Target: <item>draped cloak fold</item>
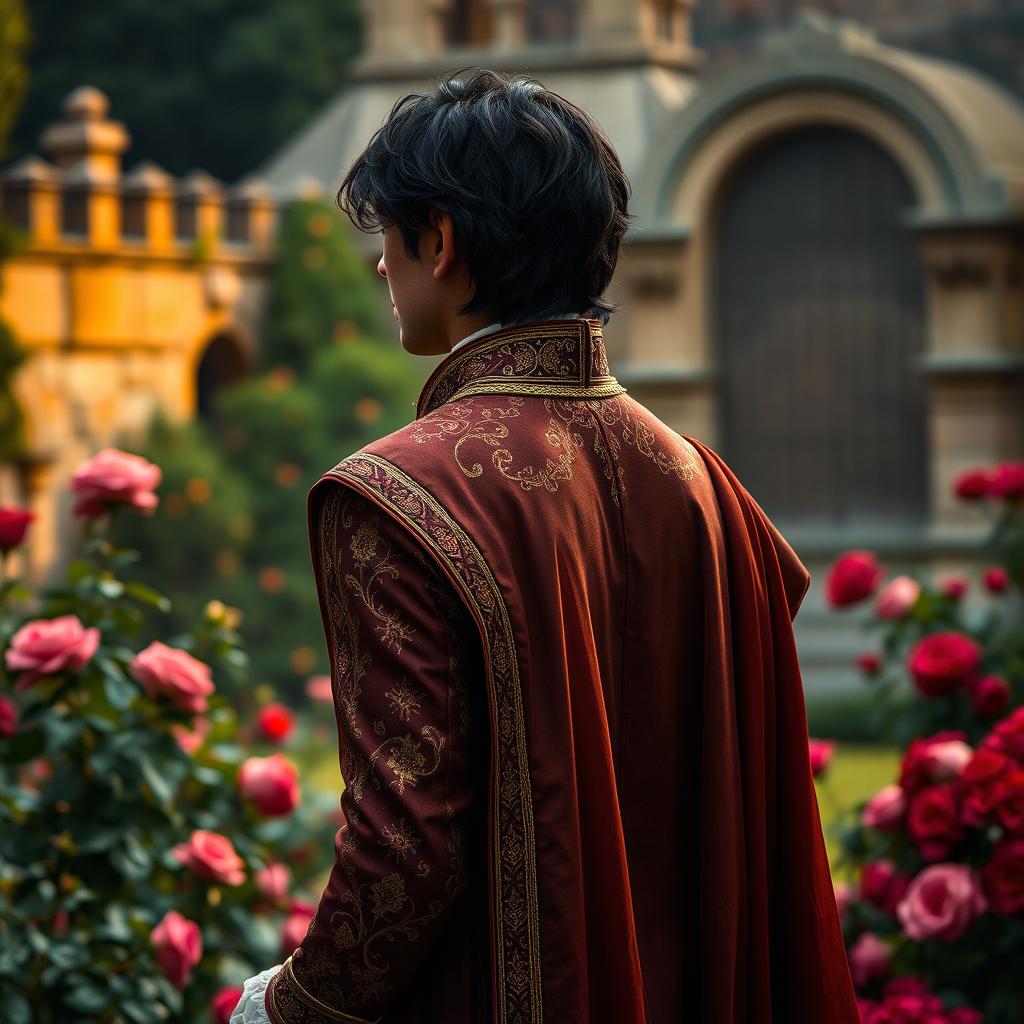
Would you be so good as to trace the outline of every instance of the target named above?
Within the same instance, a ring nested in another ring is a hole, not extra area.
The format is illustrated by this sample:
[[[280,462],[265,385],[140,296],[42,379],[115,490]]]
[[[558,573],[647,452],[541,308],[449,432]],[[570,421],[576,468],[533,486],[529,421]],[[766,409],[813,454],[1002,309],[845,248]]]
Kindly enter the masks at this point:
[[[855,1024],[859,1019],[832,888],[809,760],[805,702],[791,624],[811,580],[800,559],[722,459],[698,439],[678,434],[626,393],[609,371],[599,320],[578,319],[515,324],[471,342],[443,359],[424,386],[414,422],[352,455],[323,475],[310,492],[311,510],[325,488],[343,486],[371,501],[399,525],[448,580],[477,626],[489,718],[486,852],[492,1019],[500,1024],[803,1024]]]

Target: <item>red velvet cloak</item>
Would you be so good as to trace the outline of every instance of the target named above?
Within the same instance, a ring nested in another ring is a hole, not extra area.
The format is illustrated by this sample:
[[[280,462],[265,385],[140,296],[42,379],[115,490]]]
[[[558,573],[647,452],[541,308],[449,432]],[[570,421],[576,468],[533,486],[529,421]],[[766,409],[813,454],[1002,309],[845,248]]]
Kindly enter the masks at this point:
[[[518,324],[477,339],[445,358],[426,382],[413,423],[355,453],[323,476],[309,496],[338,483],[373,503],[403,529],[456,591],[479,633],[490,722],[486,854],[493,1020],[505,1024],[672,1024],[683,1019],[709,1024],[857,1024],[858,1016],[830,878],[809,762],[805,705],[791,624],[811,579],[794,552],[718,455],[697,440],[677,434],[629,396],[609,372],[599,321],[580,319]],[[301,1019],[358,1020],[324,1013]]]

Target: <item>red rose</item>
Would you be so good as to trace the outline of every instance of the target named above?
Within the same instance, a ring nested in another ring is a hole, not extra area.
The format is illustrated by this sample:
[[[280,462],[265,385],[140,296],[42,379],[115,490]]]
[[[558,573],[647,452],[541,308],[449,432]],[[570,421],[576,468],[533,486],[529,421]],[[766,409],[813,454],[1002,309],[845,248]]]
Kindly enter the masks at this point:
[[[909,795],[934,782],[944,781],[957,773],[949,770],[951,765],[959,764],[962,769],[968,762],[970,748],[966,746],[967,734],[961,730],[943,730],[929,737],[914,739],[906,751],[901,764],[899,785]],[[967,749],[967,755],[958,747],[950,747],[949,744],[958,744]]]
[[[185,711],[199,713],[207,711],[207,696],[214,691],[210,667],[183,650],[170,647],[159,641],[153,641],[146,648],[135,655],[129,666],[130,673],[143,687],[149,697],[154,700],[159,696],[169,697],[174,705]]]
[[[199,963],[202,953],[202,942],[199,926],[176,911],[168,912],[157,926],[151,931],[151,940],[156,950],[157,957],[165,974],[176,987],[183,989],[189,978],[192,968]]]
[[[885,575],[885,568],[876,562],[874,553],[864,550],[854,550],[844,554],[834,561],[829,570],[825,584],[826,599],[833,608],[850,606],[863,600],[874,592]]]
[[[984,1018],[982,1013],[974,1008],[966,1007],[958,1007],[948,1011],[946,1018],[946,1024],[983,1024]]]
[[[953,492],[960,500],[973,501],[987,497],[990,492],[990,472],[985,469],[972,469],[959,474],[954,481]]]
[[[874,652],[864,652],[856,657],[856,664],[859,669],[869,676],[875,675],[881,667],[882,662],[880,655]]]
[[[30,523],[36,518],[35,514],[29,511],[15,507],[0,506],[0,550],[9,550],[19,546],[23,543]]]
[[[908,667],[916,688],[926,697],[936,697],[950,694],[963,685],[981,663],[981,648],[974,640],[959,632],[949,631],[935,633],[924,637],[911,650],[908,657]]]
[[[996,816],[1006,831],[1012,835],[1024,837],[1024,770],[1017,770],[1004,774],[998,783],[998,802],[996,808]]]
[[[985,676],[969,682],[968,686],[971,704],[975,712],[979,717],[990,718],[1002,713],[1008,705],[1011,695],[1008,683],[1002,678],[995,676]]]
[[[266,815],[279,816],[291,813],[300,802],[300,791],[295,767],[280,752],[267,757],[249,757],[240,767],[238,779],[242,794],[253,802]]]
[[[153,490],[160,483],[162,472],[160,467],[139,456],[107,447],[79,466],[71,477],[70,488],[78,497],[72,509],[73,516],[84,518],[95,518],[104,513],[110,505],[124,504],[150,515],[159,501]]]
[[[897,871],[894,864],[891,860],[883,858],[864,865],[861,871],[859,891],[860,898],[877,906],[893,915],[897,905],[903,897],[911,881],[911,875]]]
[[[995,725],[988,736],[979,746],[986,749],[993,749],[1006,754],[1019,762],[1024,766],[1024,706],[1017,708],[1004,719]]]
[[[294,726],[294,719],[291,712],[285,705],[275,702],[267,705],[260,710],[258,717],[258,725],[260,730],[267,739],[274,741],[282,741],[290,734]]]
[[[967,588],[967,582],[961,578],[952,578],[945,581],[942,587],[942,593],[947,597],[953,600],[960,600],[966,592]]]
[[[809,752],[812,775],[817,778],[824,773],[832,757],[836,745],[836,741],[809,738]]]
[[[993,497],[1008,499],[1024,497],[1024,462],[1007,462],[994,467],[990,474],[989,483],[989,494]]]
[[[1009,580],[1008,574],[1006,570],[999,566],[994,566],[986,569],[983,576],[983,580],[985,588],[989,593],[997,594],[1002,593],[1006,590]]]
[[[234,886],[242,884],[245,880],[245,864],[234,848],[229,838],[219,833],[197,828],[191,835],[188,841],[172,848],[172,856],[198,875],[213,882]]]
[[[18,713],[16,705],[7,697],[0,695],[0,738],[7,738],[13,735],[17,731]]]
[[[85,627],[75,614],[67,614],[51,619],[34,620],[21,627],[12,637],[5,654],[7,668],[12,672],[21,671],[14,690],[21,693],[39,679],[66,670],[78,670],[89,662],[99,646],[101,632],[95,627]]]
[[[907,832],[925,860],[934,861],[947,857],[952,846],[962,838],[965,833],[960,817],[960,804],[957,792],[952,784],[942,784],[927,788],[917,794],[910,802],[907,818]]]
[[[1017,763],[1004,754],[994,750],[979,749],[965,767],[960,779],[964,794],[961,810],[961,822],[972,827],[978,827],[991,819],[1001,798],[1002,788],[1000,784],[1002,778],[1016,769]]]
[[[981,870],[980,874],[983,887],[993,912],[1024,919],[1024,838],[1012,838],[1006,837],[996,843],[992,859]]]
[[[216,1024],[229,1024],[232,1015],[243,994],[244,989],[240,986],[228,986],[218,990],[211,1001],[211,1011]]]

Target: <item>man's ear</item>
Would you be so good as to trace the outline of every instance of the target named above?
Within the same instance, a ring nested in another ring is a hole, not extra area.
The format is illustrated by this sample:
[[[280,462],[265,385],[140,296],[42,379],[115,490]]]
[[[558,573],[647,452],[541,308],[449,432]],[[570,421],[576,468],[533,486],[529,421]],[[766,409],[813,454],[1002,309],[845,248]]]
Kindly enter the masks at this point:
[[[431,255],[433,262],[433,275],[435,279],[440,280],[454,269],[458,261],[458,255],[455,249],[454,225],[450,214],[443,210],[433,209],[429,215],[431,224],[436,233],[436,237],[433,241],[433,251]]]

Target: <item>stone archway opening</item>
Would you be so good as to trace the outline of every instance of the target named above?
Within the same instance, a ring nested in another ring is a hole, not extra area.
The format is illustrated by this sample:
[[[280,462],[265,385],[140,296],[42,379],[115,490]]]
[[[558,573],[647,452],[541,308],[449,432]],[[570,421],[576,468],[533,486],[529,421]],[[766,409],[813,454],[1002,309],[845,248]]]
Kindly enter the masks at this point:
[[[213,337],[203,351],[196,368],[196,400],[195,415],[201,419],[211,419],[215,412],[215,397],[218,392],[244,379],[248,374],[248,361],[245,351],[234,336],[225,332]]]
[[[927,382],[916,362],[926,346],[925,283],[914,236],[902,217],[916,204],[911,184],[897,162],[871,138],[848,128],[826,124],[803,126],[766,139],[745,155],[721,184],[710,220],[711,338],[716,355],[718,428],[723,454],[779,526],[831,529],[923,526],[928,520],[929,472]]]

